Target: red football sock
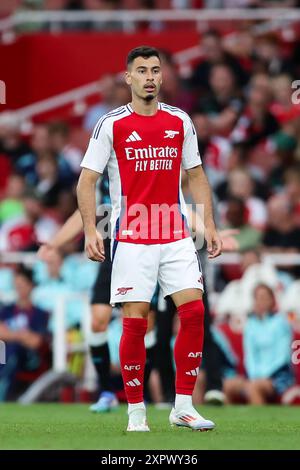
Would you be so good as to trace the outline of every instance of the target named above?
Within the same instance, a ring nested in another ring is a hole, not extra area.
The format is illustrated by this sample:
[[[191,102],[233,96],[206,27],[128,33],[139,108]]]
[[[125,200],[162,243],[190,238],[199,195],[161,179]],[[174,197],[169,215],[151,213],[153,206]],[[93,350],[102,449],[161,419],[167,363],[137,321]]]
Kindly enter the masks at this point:
[[[119,348],[121,368],[125,391],[128,403],[132,404],[136,403],[143,402],[143,392],[144,372],[146,357],[146,351],[144,341],[148,323],[147,319],[139,318],[123,318],[123,331]]]
[[[182,305],[178,308],[178,312],[180,321],[180,328],[175,342],[174,353],[176,368],[176,394],[192,395],[202,358],[202,354],[204,330],[203,322],[204,316],[204,306],[202,300],[196,300]]]

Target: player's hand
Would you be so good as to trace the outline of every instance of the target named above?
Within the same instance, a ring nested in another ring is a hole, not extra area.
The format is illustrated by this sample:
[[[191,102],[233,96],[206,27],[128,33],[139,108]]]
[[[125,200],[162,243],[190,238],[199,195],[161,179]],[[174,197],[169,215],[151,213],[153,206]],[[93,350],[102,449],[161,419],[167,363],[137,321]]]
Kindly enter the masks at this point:
[[[46,262],[50,261],[57,252],[57,249],[53,246],[50,244],[46,243],[41,245],[37,252],[37,257],[42,261]]]
[[[239,251],[239,243],[235,236],[239,234],[241,232],[237,229],[225,229],[219,231],[219,234],[221,238],[222,242],[222,251],[225,252],[230,252]]]
[[[105,253],[103,241],[102,236],[95,230],[93,233],[89,234],[85,234],[85,251],[88,258],[93,261],[102,262],[105,260]]]
[[[206,227],[205,230],[205,237],[207,244],[207,250],[209,254],[208,257],[210,259],[218,257],[222,252],[222,241],[220,236],[215,228],[216,227]]]

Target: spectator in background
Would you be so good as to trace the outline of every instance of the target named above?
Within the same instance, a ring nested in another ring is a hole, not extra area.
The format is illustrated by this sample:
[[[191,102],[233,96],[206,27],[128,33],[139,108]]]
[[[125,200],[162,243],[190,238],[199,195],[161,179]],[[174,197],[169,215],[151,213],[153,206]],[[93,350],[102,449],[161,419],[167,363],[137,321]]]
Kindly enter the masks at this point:
[[[258,89],[263,92],[270,102],[273,96],[272,82],[271,79],[267,73],[263,72],[257,72],[252,74],[245,92],[246,97],[249,98],[249,92],[253,89]]]
[[[262,142],[267,137],[277,132],[280,128],[278,121],[273,114],[269,111],[269,107],[271,99],[271,95],[266,92],[266,87],[254,81],[250,86],[248,99],[246,107],[239,119],[231,135],[232,142],[244,142],[250,149]]]
[[[59,219],[55,211],[50,210],[45,207],[42,201],[41,196],[36,193],[37,192],[29,191],[25,193],[23,200],[25,210],[26,218],[28,222],[33,229],[34,235],[34,240],[33,244],[26,249],[37,249],[38,244],[41,243],[49,242],[59,227]]]
[[[30,148],[25,141],[21,138],[20,123],[18,119],[13,112],[6,111],[0,114],[0,153],[6,156],[10,160],[12,167],[17,162],[20,157],[31,152]]]
[[[74,174],[79,174],[80,170],[80,164],[83,157],[81,150],[71,145],[69,141],[70,137],[70,129],[67,123],[63,121],[56,121],[49,124],[50,145],[53,152],[64,159],[69,165]]]
[[[213,66],[220,63],[226,64],[231,70],[234,77],[236,77],[238,87],[246,85],[247,79],[247,74],[236,57],[229,53],[223,48],[221,35],[215,30],[208,30],[200,39],[200,46],[203,53],[204,59],[195,69],[191,81],[193,88],[200,94],[209,91],[210,89],[209,77]]]
[[[284,178],[286,183],[285,187],[286,193],[290,203],[294,222],[295,222],[296,226],[300,229],[300,164],[298,163],[285,170]]]
[[[268,179],[270,187],[273,192],[282,192],[285,188],[284,189],[285,179],[285,173],[290,167],[294,167],[296,163],[296,156],[297,140],[293,130],[290,132],[289,126],[287,124],[283,130],[275,134],[272,138],[271,145],[275,146],[274,147],[274,155],[277,160],[269,175]]]
[[[208,117],[203,114],[194,114],[192,117],[197,134],[199,151],[206,171],[206,174],[212,187],[215,189],[218,185],[226,180],[231,148],[230,142],[226,139],[220,136],[216,135],[212,132],[212,126]]]
[[[37,180],[36,190],[42,199],[44,206],[50,208],[56,208],[58,205],[59,196],[62,191],[70,189],[71,185],[66,183],[60,179],[59,170],[59,165],[55,155],[50,152],[46,154],[36,162],[36,173],[38,181]]]
[[[213,133],[225,135],[231,132],[243,108],[243,103],[241,94],[236,83],[236,77],[227,63],[219,63],[211,66],[208,79],[209,78],[210,92],[204,96],[200,97],[199,102],[194,106],[194,111],[207,115],[209,118]]]
[[[6,190],[0,203],[0,226],[7,221],[13,219],[18,218],[23,216],[24,212],[22,197],[25,191],[25,182],[23,176],[16,174],[12,174],[9,178]]]
[[[36,168],[35,168],[37,159],[50,151],[50,143],[48,130],[46,125],[36,125],[33,130],[31,138],[31,148],[29,152],[21,156],[17,161],[15,167],[17,172],[21,173],[25,177],[27,184],[32,185],[36,184],[37,179],[36,172]]]
[[[0,229],[0,250],[7,251],[25,251],[36,250],[38,247],[38,243],[49,242],[59,226],[57,214],[53,211],[52,212],[44,206],[39,195],[30,190],[29,190],[24,193],[22,200],[22,204],[25,212],[14,218],[3,223]]]
[[[225,201],[230,194],[229,189],[229,184],[228,175],[236,170],[240,170],[246,172],[252,180],[254,186],[253,193],[256,197],[266,201],[270,194],[270,189],[266,183],[262,181],[261,172],[255,166],[249,165],[248,158],[249,160],[249,150],[247,145],[241,141],[237,143],[231,143],[231,150],[226,161],[226,178],[218,184],[215,190],[216,195],[220,201]]]
[[[268,212],[268,225],[262,241],[265,251],[277,253],[298,252],[300,251],[300,229],[296,224],[295,219],[293,216],[293,208],[286,194],[281,194],[272,197],[268,202],[267,206]]]
[[[223,228],[228,229],[234,229],[239,232],[231,237],[236,241],[238,249],[241,253],[252,250],[258,249],[261,243],[262,234],[260,230],[258,230],[249,224],[248,217],[248,211],[245,203],[242,199],[232,196],[230,196],[227,201],[226,207],[224,215]],[[241,267],[236,264],[223,264],[220,268],[219,275],[217,279],[218,287],[222,289],[225,285],[227,283],[235,279],[239,279],[241,276]]]
[[[227,33],[223,38],[223,46],[227,52],[238,59],[243,69],[248,76],[251,75],[252,69],[252,60],[255,41],[255,36],[253,32],[251,24],[241,23],[236,25],[235,30],[230,33]]]
[[[88,109],[84,120],[83,125],[86,131],[91,132],[95,126],[100,117],[112,110],[118,107],[128,103],[130,99],[129,89],[125,83],[125,82],[118,80],[115,76],[111,75],[107,75],[103,77],[102,76],[100,81],[101,93],[102,101]]]
[[[263,72],[271,76],[277,76],[281,74],[288,74],[294,77],[294,67],[292,62],[288,59],[284,58],[281,52],[280,48],[280,44],[278,36],[273,32],[257,38],[254,51],[253,70],[257,72]]]
[[[24,155],[20,158],[18,160],[16,164],[16,171],[22,173],[25,177],[28,184],[32,186],[36,185],[38,181],[38,177],[36,167],[39,160],[43,158],[49,158],[49,154],[53,154],[51,147],[51,141],[48,126],[44,124],[39,124],[34,127],[31,139],[31,144],[32,152]],[[69,183],[75,180],[75,176],[68,162],[61,156],[56,155],[54,156],[58,159],[59,175],[60,180],[65,183]]]
[[[244,201],[247,213],[247,219],[249,224],[253,227],[259,230],[264,230],[267,220],[267,211],[264,202],[259,198],[254,195],[255,185],[250,173],[245,169],[236,169],[227,174],[228,182],[227,192],[229,196],[239,198]],[[226,211],[226,202],[220,206],[221,212]]]
[[[47,341],[47,334],[48,314],[43,310],[33,305],[31,298],[34,285],[32,273],[28,268],[22,267],[14,274],[14,281],[17,298],[15,303],[1,308],[0,313],[0,340],[5,341],[6,345],[6,365],[0,365],[0,401],[16,398],[32,381],[48,368],[49,364],[45,363],[45,358],[42,352],[42,348]],[[31,373],[31,382],[26,384],[18,382],[18,373]]]
[[[231,403],[237,399],[244,398],[251,404],[256,405],[261,405],[283,394],[294,382],[294,377],[291,368],[291,348],[292,334],[290,326],[285,316],[277,311],[275,298],[272,289],[263,283],[256,286],[254,293],[254,305],[253,312],[247,320],[244,332],[244,359],[247,375],[247,379],[240,377],[235,378],[226,383],[224,387],[228,402]]]
[[[256,229],[249,224],[248,219],[248,213],[245,202],[243,200],[236,197],[230,197],[227,202],[227,207],[225,217],[225,228],[230,228],[239,230],[239,233],[235,237],[237,240],[240,251],[246,251],[244,250],[254,249],[260,244],[261,238],[261,232]]]

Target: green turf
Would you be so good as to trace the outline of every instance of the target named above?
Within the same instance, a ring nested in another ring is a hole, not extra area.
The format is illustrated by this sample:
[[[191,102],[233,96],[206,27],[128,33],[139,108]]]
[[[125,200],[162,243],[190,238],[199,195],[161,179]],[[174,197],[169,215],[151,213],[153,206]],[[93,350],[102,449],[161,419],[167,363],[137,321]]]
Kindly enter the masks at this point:
[[[300,449],[300,407],[287,407],[273,406],[263,407],[229,406],[220,408],[212,407],[200,407],[199,410],[204,416],[216,421],[217,427],[214,431],[202,433],[183,428],[171,428],[168,424],[168,410],[158,410],[151,406],[148,409],[148,421],[151,428],[151,433],[125,433],[127,422],[126,409],[123,405],[119,410],[106,414],[91,414],[86,405],[39,404],[30,406],[22,406],[14,404],[0,404],[0,449],[107,449],[169,449],[173,450],[196,449]]]

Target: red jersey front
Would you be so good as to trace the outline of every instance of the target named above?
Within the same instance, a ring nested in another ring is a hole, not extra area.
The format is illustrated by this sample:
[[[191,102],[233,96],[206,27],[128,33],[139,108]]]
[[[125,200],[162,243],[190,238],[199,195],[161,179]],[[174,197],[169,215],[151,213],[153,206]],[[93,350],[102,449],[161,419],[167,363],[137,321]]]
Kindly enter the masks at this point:
[[[181,190],[181,163],[184,169],[189,169],[197,166],[201,163],[196,134],[192,121],[186,113],[179,109],[159,102],[156,114],[151,116],[140,115],[134,112],[130,105],[123,106],[103,116],[96,125],[81,166],[102,173],[107,164],[112,206],[112,237],[119,241],[148,244],[174,242],[190,235],[186,221],[186,209]]]

